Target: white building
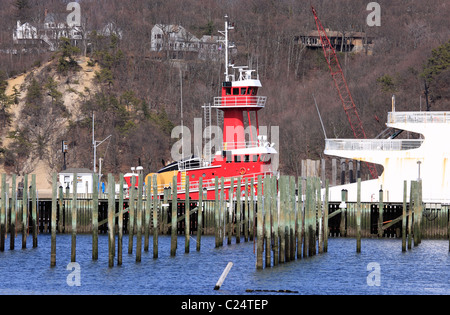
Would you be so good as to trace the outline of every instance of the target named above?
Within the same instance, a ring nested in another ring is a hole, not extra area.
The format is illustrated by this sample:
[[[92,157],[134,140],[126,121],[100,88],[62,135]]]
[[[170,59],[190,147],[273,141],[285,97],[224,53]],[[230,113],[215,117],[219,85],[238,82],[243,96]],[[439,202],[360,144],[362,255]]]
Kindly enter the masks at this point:
[[[91,170],[84,168],[69,168],[59,173],[59,186],[62,186],[65,193],[68,188],[70,193],[74,192],[73,191],[74,180],[73,176],[75,172],[77,176],[76,180],[77,194],[91,194],[93,191],[93,176],[92,178],[93,173]]]
[[[167,52],[170,59],[183,59],[190,55],[194,56],[199,59],[218,58],[221,50],[217,41],[223,37],[219,36],[204,35],[200,39],[186,30],[183,26],[169,24],[157,24],[152,28],[151,35],[151,46],[150,50],[154,52]]]
[[[13,39],[15,44],[30,45],[45,44],[50,51],[56,51],[58,47],[58,42],[61,37],[65,37],[71,40],[76,45],[77,41],[84,39],[81,27],[77,26],[69,26],[66,20],[67,14],[61,14],[47,13],[46,11],[44,22],[33,25],[27,22],[22,24],[19,20],[13,32]]]

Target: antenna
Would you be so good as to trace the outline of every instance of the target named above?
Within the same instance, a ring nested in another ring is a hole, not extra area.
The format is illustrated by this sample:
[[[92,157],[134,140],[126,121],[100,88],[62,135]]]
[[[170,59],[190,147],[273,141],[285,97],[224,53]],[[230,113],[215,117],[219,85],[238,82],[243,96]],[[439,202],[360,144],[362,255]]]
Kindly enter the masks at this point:
[[[314,99],[315,104],[318,114],[320,121],[323,131],[325,139],[327,139],[327,137],[323,122],[321,116],[320,112],[319,111],[318,107],[314,94],[312,94],[312,95]]]
[[[225,47],[225,73],[225,81],[230,81],[229,78],[229,70],[228,68],[230,67],[229,62],[229,48],[230,48],[228,40],[228,30],[230,30],[234,29],[234,27],[232,23],[230,26],[228,19],[228,15],[224,15],[225,21],[225,29],[224,31],[220,31],[218,32],[224,36],[224,40],[219,40],[219,42],[223,42]]]

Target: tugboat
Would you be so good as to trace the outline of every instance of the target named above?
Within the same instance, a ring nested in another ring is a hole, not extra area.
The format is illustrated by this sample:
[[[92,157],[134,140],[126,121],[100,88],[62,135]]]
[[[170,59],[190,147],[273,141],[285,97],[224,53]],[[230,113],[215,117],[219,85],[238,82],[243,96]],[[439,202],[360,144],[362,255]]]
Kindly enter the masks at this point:
[[[225,20],[225,31],[219,33],[225,35],[223,39],[225,60],[225,79],[222,84],[220,97],[214,97],[214,103],[210,107],[223,111],[223,146],[210,157],[191,156],[169,164],[155,173],[151,173],[146,176],[145,181],[153,175],[157,175],[158,194],[162,194],[165,188],[173,186],[173,177],[177,176],[177,192],[179,198],[184,198],[186,186],[186,179],[189,179],[189,196],[194,200],[198,198],[199,188],[199,179],[202,178],[203,198],[214,199],[215,195],[215,185],[216,177],[224,179],[224,192],[228,195],[232,177],[235,185],[240,178],[243,184],[246,177],[249,183],[253,177],[256,187],[257,175],[276,175],[277,171],[274,157],[278,154],[273,143],[268,143],[266,135],[259,134],[258,111],[265,107],[267,97],[258,95],[259,90],[262,86],[257,73],[246,66],[236,67],[229,63],[229,50],[231,46],[228,39],[228,31],[235,28],[230,24],[226,15]],[[131,177],[139,175],[133,172],[125,174],[125,179],[129,187],[131,187]],[[245,129],[249,131],[247,141]],[[234,70],[231,75],[229,69]]]

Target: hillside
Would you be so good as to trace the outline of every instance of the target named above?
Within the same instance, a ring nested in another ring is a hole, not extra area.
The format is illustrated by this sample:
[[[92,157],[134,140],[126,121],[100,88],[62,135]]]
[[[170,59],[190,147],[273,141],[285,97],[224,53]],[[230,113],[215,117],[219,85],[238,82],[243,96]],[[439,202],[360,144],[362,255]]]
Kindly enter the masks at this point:
[[[1,161],[5,172],[38,172],[48,174],[62,168],[61,140],[68,140],[67,166],[92,168],[92,113],[95,112],[96,140],[112,137],[98,148],[98,157],[102,157],[104,173],[126,172],[140,161],[146,173],[160,169],[162,160],[169,161],[171,146],[177,139],[170,138],[173,127],[180,124],[180,104],[182,83],[184,124],[193,131],[193,119],[203,117],[202,105],[217,95],[223,76],[223,66],[219,60],[180,59],[174,61],[164,54],[155,56],[149,51],[152,26],[158,23],[181,25],[198,36],[215,34],[223,28],[223,17],[226,13],[236,25],[231,35],[239,51],[233,58],[236,65],[248,64],[257,69],[263,87],[260,93],[268,97],[267,105],[259,117],[262,126],[280,126],[279,144],[281,172],[299,176],[301,159],[317,159],[323,156],[324,138],[312,96],[316,97],[328,137],[352,137],[352,132],[337,94],[321,50],[309,49],[294,39],[316,28],[310,5],[314,5],[324,26],[332,30],[365,32],[373,41],[373,54],[338,52],[339,59],[368,137],[374,137],[384,130],[387,113],[391,107],[391,96],[395,93],[397,110],[426,110],[426,99],[432,110],[450,110],[449,66],[449,26],[450,5],[444,0],[377,1],[381,7],[381,26],[368,26],[366,4],[349,0],[323,1],[280,0],[236,1],[201,0],[134,1],[125,5],[123,1],[111,0],[106,7],[99,1],[81,1],[83,27],[96,31],[111,20],[123,33],[122,37],[94,34],[89,39],[90,45],[85,57],[83,47],[71,53],[81,68],[58,71],[62,51],[12,54],[0,53],[0,79],[8,82],[6,94],[16,96],[17,103],[9,107],[15,118],[3,125]],[[65,2],[27,0],[27,6],[19,8],[13,3],[1,12],[0,26],[1,50],[14,47],[10,37],[17,19],[40,20],[44,11],[65,12]],[[41,65],[19,75],[25,69],[31,69],[33,64]]]
[[[94,73],[99,70],[99,66],[88,66],[89,58],[78,57],[77,62],[80,67],[78,71],[69,75],[59,75],[56,70],[57,60],[50,61],[41,66],[37,67],[26,73],[17,76],[7,81],[6,95],[15,97],[18,101],[8,109],[11,116],[11,122],[8,129],[2,129],[1,145],[6,148],[5,161],[0,167],[0,172],[15,173],[20,175],[31,172],[37,175],[37,186],[41,191],[49,188],[52,172],[60,165],[55,165],[61,158],[57,156],[62,154],[60,140],[64,137],[71,121],[76,121],[79,116],[79,106],[87,90],[95,90]],[[42,106],[37,109],[43,116],[53,116],[51,120],[41,119],[34,126],[33,136],[29,134],[27,148],[30,152],[26,152],[24,156],[13,150],[26,141],[20,137],[25,136],[30,120],[25,113],[29,105],[30,91],[34,82],[48,82],[45,86],[48,90],[47,95],[43,96],[40,102],[56,102],[52,94],[57,95],[67,112],[65,115],[52,115],[53,109],[48,113],[48,107]],[[32,153],[36,149],[43,152],[38,156]],[[39,141],[43,141],[43,147],[39,148]],[[49,87],[50,78],[52,78],[53,86]]]

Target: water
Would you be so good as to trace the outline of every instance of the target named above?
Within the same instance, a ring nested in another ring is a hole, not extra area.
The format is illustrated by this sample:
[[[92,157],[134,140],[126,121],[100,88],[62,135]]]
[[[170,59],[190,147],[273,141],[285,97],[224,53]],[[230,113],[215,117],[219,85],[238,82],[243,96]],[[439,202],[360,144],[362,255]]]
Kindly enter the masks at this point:
[[[107,235],[99,235],[99,259],[92,262],[91,235],[78,235],[76,258],[80,268],[79,277],[81,286],[70,286],[74,269],[66,269],[70,261],[71,235],[57,235],[57,246],[56,267],[50,267],[50,235],[39,235],[38,248],[32,249],[32,239],[28,238],[27,249],[21,250],[21,236],[16,237],[16,250],[9,250],[9,238],[5,251],[0,254],[0,294],[118,294],[185,295],[196,294],[200,295],[225,294],[238,295],[259,293],[245,293],[246,289],[259,290],[287,290],[296,291],[300,294],[356,294],[360,295],[387,294],[450,294],[450,258],[447,241],[437,240],[423,240],[420,245],[407,252],[401,252],[401,239],[362,239],[362,253],[356,254],[356,239],[334,238],[329,239],[328,252],[263,270],[256,270],[252,242],[237,244],[227,245],[214,249],[214,237],[208,236],[202,238],[202,248],[200,252],[195,251],[195,240],[191,239],[190,254],[184,254],[184,236],[178,237],[178,248],[176,257],[170,257],[170,236],[159,236],[159,259],[153,259],[151,237],[149,252],[142,251],[142,262],[135,263],[135,247],[132,254],[128,255],[128,234],[123,239],[123,265],[108,268]],[[212,290],[229,261],[235,263],[219,291]],[[379,270],[367,267],[371,263],[375,263]],[[264,291],[260,294],[278,294]]]

